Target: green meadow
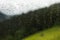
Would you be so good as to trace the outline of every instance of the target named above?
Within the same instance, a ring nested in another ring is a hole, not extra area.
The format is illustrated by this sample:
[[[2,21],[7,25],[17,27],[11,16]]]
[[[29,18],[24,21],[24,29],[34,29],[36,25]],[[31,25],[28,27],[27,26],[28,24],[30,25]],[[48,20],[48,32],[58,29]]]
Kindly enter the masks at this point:
[[[60,26],[54,26],[53,28],[47,29],[43,31],[36,33],[28,37],[24,38],[24,40],[60,40]]]

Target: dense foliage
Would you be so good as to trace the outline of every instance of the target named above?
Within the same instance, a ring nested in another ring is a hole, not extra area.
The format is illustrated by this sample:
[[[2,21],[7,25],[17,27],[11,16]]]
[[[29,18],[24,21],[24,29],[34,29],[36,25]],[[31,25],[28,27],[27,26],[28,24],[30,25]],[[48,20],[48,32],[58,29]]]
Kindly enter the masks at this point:
[[[2,37],[6,37],[4,36],[10,35],[16,37],[16,40],[18,40],[17,36],[18,38],[18,33],[20,35],[19,38],[21,38],[25,37],[34,33],[45,29],[48,28],[52,27],[54,24],[59,22],[60,24],[60,2],[59,4],[55,4],[50,6],[51,7],[46,8],[48,7],[40,9],[33,11],[31,11],[25,14],[24,13],[20,15],[14,16],[9,20],[3,21],[5,22],[0,22],[0,36]]]

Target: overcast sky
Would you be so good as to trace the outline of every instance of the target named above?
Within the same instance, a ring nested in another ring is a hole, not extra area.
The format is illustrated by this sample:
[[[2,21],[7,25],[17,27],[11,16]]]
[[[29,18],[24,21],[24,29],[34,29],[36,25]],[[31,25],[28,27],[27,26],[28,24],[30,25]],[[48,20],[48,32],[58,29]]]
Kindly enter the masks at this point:
[[[41,8],[50,6],[52,4],[60,2],[60,0],[0,0],[0,11],[1,11],[6,14],[9,15],[14,15],[18,14],[25,13],[31,10],[35,10]]]

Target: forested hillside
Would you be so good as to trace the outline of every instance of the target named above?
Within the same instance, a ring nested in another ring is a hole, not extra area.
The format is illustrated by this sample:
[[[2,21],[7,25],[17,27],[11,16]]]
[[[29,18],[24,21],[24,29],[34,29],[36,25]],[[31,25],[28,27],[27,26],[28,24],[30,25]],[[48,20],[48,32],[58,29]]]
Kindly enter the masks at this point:
[[[25,14],[24,13],[20,15],[13,16],[11,19],[1,22],[0,23],[0,37],[3,38],[8,37],[6,36],[11,36],[13,38],[11,40],[21,40],[23,38],[35,33],[39,31],[42,31],[46,29],[51,28],[54,26],[52,25],[59,24],[60,24],[60,3],[56,4],[54,4],[49,7],[47,7],[33,11],[31,11]],[[9,40],[11,39],[7,39]],[[19,35],[21,36],[18,36]],[[1,38],[1,40],[2,40],[2,39]]]

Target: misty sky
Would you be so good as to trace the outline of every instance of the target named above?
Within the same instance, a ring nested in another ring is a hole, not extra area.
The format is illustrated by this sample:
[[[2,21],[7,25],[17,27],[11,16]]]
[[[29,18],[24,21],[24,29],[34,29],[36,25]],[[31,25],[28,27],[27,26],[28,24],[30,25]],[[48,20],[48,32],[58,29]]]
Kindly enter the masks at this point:
[[[31,10],[35,10],[41,8],[50,6],[52,4],[60,2],[60,0],[0,0],[0,11],[1,11],[6,14],[9,15],[14,15],[18,14],[25,13]]]

